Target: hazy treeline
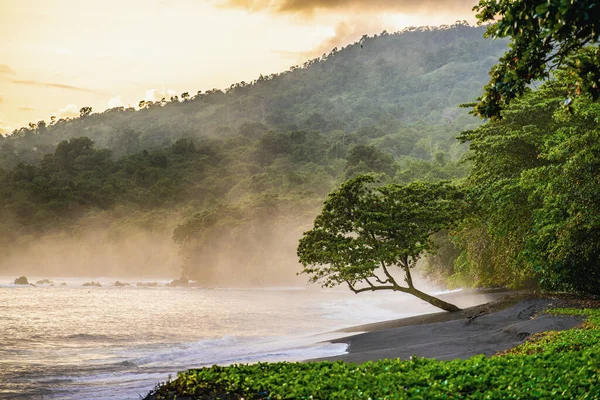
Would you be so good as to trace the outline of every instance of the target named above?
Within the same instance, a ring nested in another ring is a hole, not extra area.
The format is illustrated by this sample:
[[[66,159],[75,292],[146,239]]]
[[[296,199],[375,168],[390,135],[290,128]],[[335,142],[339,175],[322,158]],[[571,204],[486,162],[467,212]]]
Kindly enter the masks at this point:
[[[108,148],[118,157],[146,150],[160,149],[182,138],[202,139],[207,137],[232,138],[240,135],[240,127],[246,123],[259,123],[274,131],[315,130],[325,134],[340,131],[374,137],[396,132],[398,126],[421,122],[431,125],[457,125],[461,128],[474,122],[457,107],[462,102],[471,101],[479,95],[488,78],[488,71],[506,48],[506,41],[491,41],[483,39],[484,29],[458,24],[449,28],[417,28],[394,34],[383,33],[374,37],[366,37],[342,49],[334,49],[329,53],[283,73],[260,77],[252,83],[240,82],[223,91],[215,89],[199,94],[188,92],[170,99],[139,102],[142,109],[118,107],[94,114],[89,108],[82,108],[82,118],[41,121],[15,131],[0,143],[0,167],[13,168],[18,162],[37,163],[61,141],[84,136],[94,140],[98,148]],[[446,142],[452,139],[452,135],[445,135]],[[428,136],[419,133],[419,139]]]
[[[249,275],[256,283],[295,280],[297,240],[317,213],[326,194],[335,186],[359,172],[382,172],[388,181],[459,179],[467,175],[468,165],[459,163],[467,148],[454,139],[464,129],[477,127],[479,122],[457,106],[476,98],[487,79],[487,72],[506,48],[506,42],[483,40],[483,29],[457,24],[451,27],[410,29],[399,33],[370,36],[278,75],[262,76],[252,83],[237,83],[225,91],[216,90],[154,102],[140,102],[139,109],[116,108],[95,114],[83,108],[81,118],[38,122],[0,139],[0,238],[3,249],[0,271],[17,270],[22,266],[69,274],[176,274],[181,265],[185,276],[210,282],[231,282],[233,272]],[[51,249],[58,253],[54,263],[44,259],[43,254]]]

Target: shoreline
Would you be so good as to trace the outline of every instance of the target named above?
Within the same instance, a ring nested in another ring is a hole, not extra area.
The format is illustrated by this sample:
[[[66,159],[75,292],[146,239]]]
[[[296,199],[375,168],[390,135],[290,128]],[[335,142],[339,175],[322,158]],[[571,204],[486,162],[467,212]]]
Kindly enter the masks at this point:
[[[556,395],[556,382],[564,379],[567,385],[560,390],[571,397],[600,388],[596,368],[598,356],[596,335],[600,329],[600,301],[596,298],[529,292],[513,292],[483,304],[472,306],[455,313],[435,313],[342,329],[336,332],[368,331],[327,342],[348,344],[348,354],[308,360],[301,363],[288,362],[253,365],[246,364],[191,370],[181,373],[176,379],[157,386],[144,399],[205,398],[266,398],[265,393],[277,398],[290,398],[301,392],[303,398],[328,398],[323,394],[334,394],[340,398],[361,397],[365,394],[377,398],[404,391],[419,397],[442,394],[446,397],[458,393],[501,394],[508,390],[513,393],[542,393],[547,397]],[[522,379],[524,373],[541,378],[533,381]],[[551,332],[538,337],[537,332],[564,331],[564,335]],[[529,343],[522,347],[513,348],[530,339]],[[555,313],[547,313],[547,309],[560,309]]]
[[[542,313],[548,308],[568,306],[573,302],[568,299],[541,295],[530,292],[500,292],[489,302],[464,308],[460,312],[450,313],[445,311],[386,321],[343,328],[335,332],[355,334],[332,340],[329,343],[344,343],[348,346],[345,354],[307,360],[304,362],[339,361],[360,363],[394,358],[409,359],[413,356],[432,358],[440,360],[466,359],[476,355],[483,354],[488,357],[516,346],[524,342],[527,338],[536,333],[552,330],[558,331],[570,329],[580,324],[584,319],[577,316],[557,316]],[[450,300],[454,293],[444,294],[444,300]]]

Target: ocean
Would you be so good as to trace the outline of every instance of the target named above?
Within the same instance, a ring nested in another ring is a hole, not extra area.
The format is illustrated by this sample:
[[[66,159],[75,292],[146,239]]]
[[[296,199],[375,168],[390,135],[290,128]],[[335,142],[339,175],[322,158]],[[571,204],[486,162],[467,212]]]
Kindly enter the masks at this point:
[[[348,335],[333,331],[345,327],[436,311],[436,309],[404,294],[383,292],[356,295],[342,288],[335,290],[321,290],[314,286],[255,288],[189,288],[114,286],[115,279],[53,279],[55,285],[21,286],[12,285],[13,277],[0,278],[0,399],[140,399],[159,383],[183,370],[216,364],[251,363],[262,361],[297,361],[345,353],[346,345],[327,343],[330,339]],[[103,287],[84,287],[82,283],[93,280],[101,283]]]

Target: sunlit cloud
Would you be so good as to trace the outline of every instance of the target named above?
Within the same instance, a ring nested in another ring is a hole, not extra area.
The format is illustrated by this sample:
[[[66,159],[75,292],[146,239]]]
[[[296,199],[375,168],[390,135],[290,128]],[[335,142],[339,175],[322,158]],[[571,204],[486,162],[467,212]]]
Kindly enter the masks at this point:
[[[80,115],[79,108],[74,104],[70,104],[59,110],[59,115],[62,117],[76,117]]]
[[[382,30],[381,28],[385,22],[378,18],[372,18],[368,20],[350,20],[339,23],[336,27],[333,35],[319,45],[312,54],[317,55],[331,51],[333,48],[343,46],[355,42],[360,39],[363,35],[368,34],[380,33]]]
[[[164,98],[168,100],[171,97],[176,95],[175,91],[171,89],[169,89],[165,90],[167,91],[154,89],[150,89],[146,91],[144,98],[145,101],[159,101]]]
[[[108,103],[108,107],[111,108],[119,107],[123,106],[123,104],[120,95],[117,95],[109,99]]]
[[[266,11],[282,13],[306,13],[311,14],[316,11],[323,10],[342,12],[350,12],[358,10],[365,11],[389,11],[407,13],[434,12],[438,13],[451,12],[461,12],[470,11],[477,2],[476,0],[226,0],[221,3],[222,6],[238,7],[253,11]]]
[[[381,33],[385,30],[390,33],[395,32],[407,26],[411,26],[414,21],[409,17],[399,14],[388,14],[390,15],[380,16],[374,15],[367,19],[361,18],[346,18],[330,27],[331,32],[327,38],[310,50],[297,52],[283,51],[276,51],[283,57],[291,58],[295,57],[297,63],[302,63],[307,60],[329,53],[333,48],[340,48],[350,44],[358,42],[364,35],[373,35]]]
[[[24,85],[34,86],[39,87],[56,88],[61,89],[71,90],[90,93],[101,94],[103,93],[90,89],[84,88],[63,84],[42,82],[31,80],[12,80],[11,82],[15,84]]]

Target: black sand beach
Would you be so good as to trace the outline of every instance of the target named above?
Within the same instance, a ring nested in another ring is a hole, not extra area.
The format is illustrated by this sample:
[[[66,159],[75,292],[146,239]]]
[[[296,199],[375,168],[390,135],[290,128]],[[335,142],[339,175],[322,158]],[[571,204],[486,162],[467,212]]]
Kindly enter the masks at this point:
[[[309,361],[340,360],[359,363],[388,358],[398,358],[407,359],[412,356],[433,358],[441,360],[464,359],[480,354],[490,356],[518,345],[537,332],[569,329],[581,323],[582,318],[570,316],[555,316],[541,313],[549,307],[561,307],[566,305],[564,300],[555,298],[545,298],[523,293],[496,293],[492,302],[465,308],[459,312],[453,313],[443,312],[353,327],[342,332],[364,332],[359,334],[335,340],[334,343],[349,343],[348,354]],[[461,306],[458,296],[449,295],[447,300],[453,300]]]
[[[600,300],[564,295],[542,295],[530,292],[468,291],[442,295],[444,299],[464,308],[458,312],[439,312],[343,329],[337,333],[361,333],[332,341],[348,344],[348,354],[304,361],[308,363],[316,361],[340,361],[358,363],[388,359],[408,359],[413,356],[442,360],[466,359],[476,355],[492,356],[518,345],[535,333],[554,330],[566,330],[580,325],[585,318],[581,316],[558,316],[545,313],[549,308],[600,308]],[[309,379],[317,379],[323,385],[329,373],[328,364],[294,370],[294,364],[284,364],[270,369],[264,366],[258,369],[245,365],[233,366],[235,379],[247,372],[253,378],[262,379],[263,375],[278,376],[281,382],[297,379],[292,389],[296,387],[304,388]],[[484,360],[492,364],[500,360],[501,369],[496,369],[493,373],[482,371],[483,385],[480,394],[496,385],[498,376],[504,376],[506,363],[502,363],[503,357]],[[177,384],[160,387],[162,398],[172,398],[180,393]],[[209,398],[217,398],[211,390],[217,390],[216,395],[225,394],[220,386],[209,378],[209,387],[200,390],[209,394]],[[586,373],[594,375],[595,371],[584,366],[575,370],[583,373],[575,379],[588,379]],[[521,373],[513,368],[510,372],[514,382],[521,382]],[[554,395],[554,389],[547,387],[548,382],[544,381],[538,389]],[[337,364],[342,371],[338,378],[342,380],[346,379],[345,369],[353,365]],[[371,379],[379,381],[379,376],[364,374],[368,378],[360,384],[368,386]],[[427,385],[414,387],[413,393],[422,398],[420,391],[426,390]],[[346,382],[351,391],[359,388],[353,378]],[[332,382],[333,390],[344,390],[345,385]],[[423,304],[414,303],[409,306],[412,312],[421,308]],[[250,391],[264,392],[263,384],[259,384]],[[550,384],[561,377],[562,372],[558,372],[551,380]],[[408,378],[409,385],[420,380],[413,376]],[[456,386],[451,389],[463,394],[469,393]],[[353,398],[346,389],[342,398]],[[384,390],[389,387],[391,381],[385,380]],[[543,374],[547,365],[536,369]],[[379,364],[364,367],[366,372]],[[300,377],[292,378],[290,374],[300,373]],[[570,399],[580,389],[570,392]],[[157,398],[153,393],[146,398],[151,399]],[[408,390],[408,386],[400,386],[399,389]],[[535,360],[528,366],[537,365]],[[357,370],[351,369],[350,376]],[[430,361],[422,365],[431,365]],[[281,398],[293,398],[286,395]],[[224,371],[214,372],[218,375]]]

